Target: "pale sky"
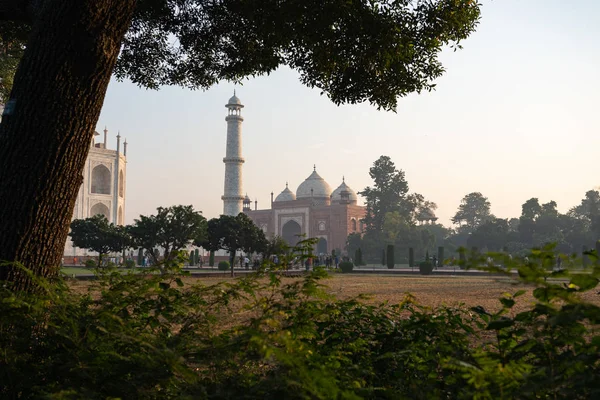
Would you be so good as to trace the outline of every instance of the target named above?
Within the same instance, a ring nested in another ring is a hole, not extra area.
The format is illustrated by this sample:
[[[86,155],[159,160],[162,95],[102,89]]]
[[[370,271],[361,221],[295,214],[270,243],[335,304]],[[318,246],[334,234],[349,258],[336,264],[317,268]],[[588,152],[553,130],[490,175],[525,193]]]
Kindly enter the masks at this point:
[[[438,204],[437,217],[448,226],[463,196],[477,190],[490,199],[493,214],[502,218],[519,216],[522,202],[537,196],[543,203],[554,199],[562,212],[579,203],[586,191],[600,185],[599,165],[600,137],[600,0],[483,0],[481,24],[458,52],[445,51],[441,59],[447,71],[437,82],[437,91],[400,99],[397,113],[381,111],[367,104],[336,106],[317,90],[302,86],[295,71],[284,68],[269,76],[247,80],[235,90],[245,106],[243,113],[244,190],[260,208],[269,208],[271,190],[277,195],[288,180],[292,191],[312,172],[312,164],[334,190],[346,176],[346,183],[357,191],[372,184],[367,171],[380,155],[389,155],[399,169],[405,170],[410,192],[417,192]],[[126,224],[143,214],[152,214],[159,205],[191,204],[209,219],[222,213],[226,127],[224,106],[233,92],[234,84],[224,82],[204,92],[168,86],[156,92],[138,88],[134,84],[111,82],[97,129],[108,127],[114,149],[117,131],[128,141]]]

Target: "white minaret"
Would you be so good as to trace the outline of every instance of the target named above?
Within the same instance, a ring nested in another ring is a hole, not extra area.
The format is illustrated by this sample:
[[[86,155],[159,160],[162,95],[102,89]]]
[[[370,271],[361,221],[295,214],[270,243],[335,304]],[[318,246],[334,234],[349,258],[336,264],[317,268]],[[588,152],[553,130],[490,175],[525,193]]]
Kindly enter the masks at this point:
[[[224,205],[223,215],[237,216],[242,210],[243,199],[244,201],[242,182],[242,165],[244,162],[242,155],[242,147],[241,128],[243,120],[240,110],[244,107],[234,91],[234,95],[230,98],[226,107],[228,110],[228,114],[226,118],[227,124],[226,156],[223,160],[225,167],[224,194],[222,198]]]

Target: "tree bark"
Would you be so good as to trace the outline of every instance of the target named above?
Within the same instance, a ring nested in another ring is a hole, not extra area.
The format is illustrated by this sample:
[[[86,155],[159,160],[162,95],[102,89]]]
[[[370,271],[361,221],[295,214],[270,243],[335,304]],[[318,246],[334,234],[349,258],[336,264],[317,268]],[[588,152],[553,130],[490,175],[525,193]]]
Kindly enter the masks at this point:
[[[82,172],[113,69],[119,53],[121,43],[131,21],[136,0],[46,0],[37,16],[22,60],[16,74],[14,85],[0,128],[0,260],[10,262],[8,266],[0,266],[0,280],[9,280],[17,290],[28,290],[35,287],[32,280],[18,268],[17,264],[25,266],[37,276],[54,277],[58,272],[78,190],[83,181]]]

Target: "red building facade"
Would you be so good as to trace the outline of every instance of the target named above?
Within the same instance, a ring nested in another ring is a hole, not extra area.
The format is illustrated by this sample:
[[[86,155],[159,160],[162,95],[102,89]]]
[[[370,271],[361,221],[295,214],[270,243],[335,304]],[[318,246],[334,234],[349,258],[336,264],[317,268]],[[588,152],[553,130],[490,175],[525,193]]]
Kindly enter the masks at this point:
[[[352,233],[362,233],[364,228],[362,221],[365,215],[365,207],[357,205],[357,194],[346,184],[344,178],[341,185],[332,191],[328,183],[315,170],[298,188],[294,194],[287,186],[275,199],[271,195],[271,209],[251,210],[251,201],[247,196],[244,202],[244,211],[265,233],[269,238],[277,235],[282,237],[291,245],[295,245],[302,234],[306,238],[319,238],[315,251],[316,255],[330,254],[332,250],[344,252],[348,235]]]

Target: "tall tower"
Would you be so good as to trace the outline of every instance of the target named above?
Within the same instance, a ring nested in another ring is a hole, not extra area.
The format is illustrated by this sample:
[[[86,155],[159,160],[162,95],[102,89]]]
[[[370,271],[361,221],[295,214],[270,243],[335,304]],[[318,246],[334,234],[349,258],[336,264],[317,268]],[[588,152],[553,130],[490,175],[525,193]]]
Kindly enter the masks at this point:
[[[244,162],[242,155],[242,145],[241,130],[243,119],[241,115],[241,110],[244,106],[236,95],[234,90],[234,95],[230,98],[226,107],[228,110],[228,114],[226,118],[227,126],[226,157],[222,160],[225,164],[224,194],[222,198],[224,205],[223,215],[237,216],[242,211],[243,199],[244,201],[242,182],[242,165]]]

